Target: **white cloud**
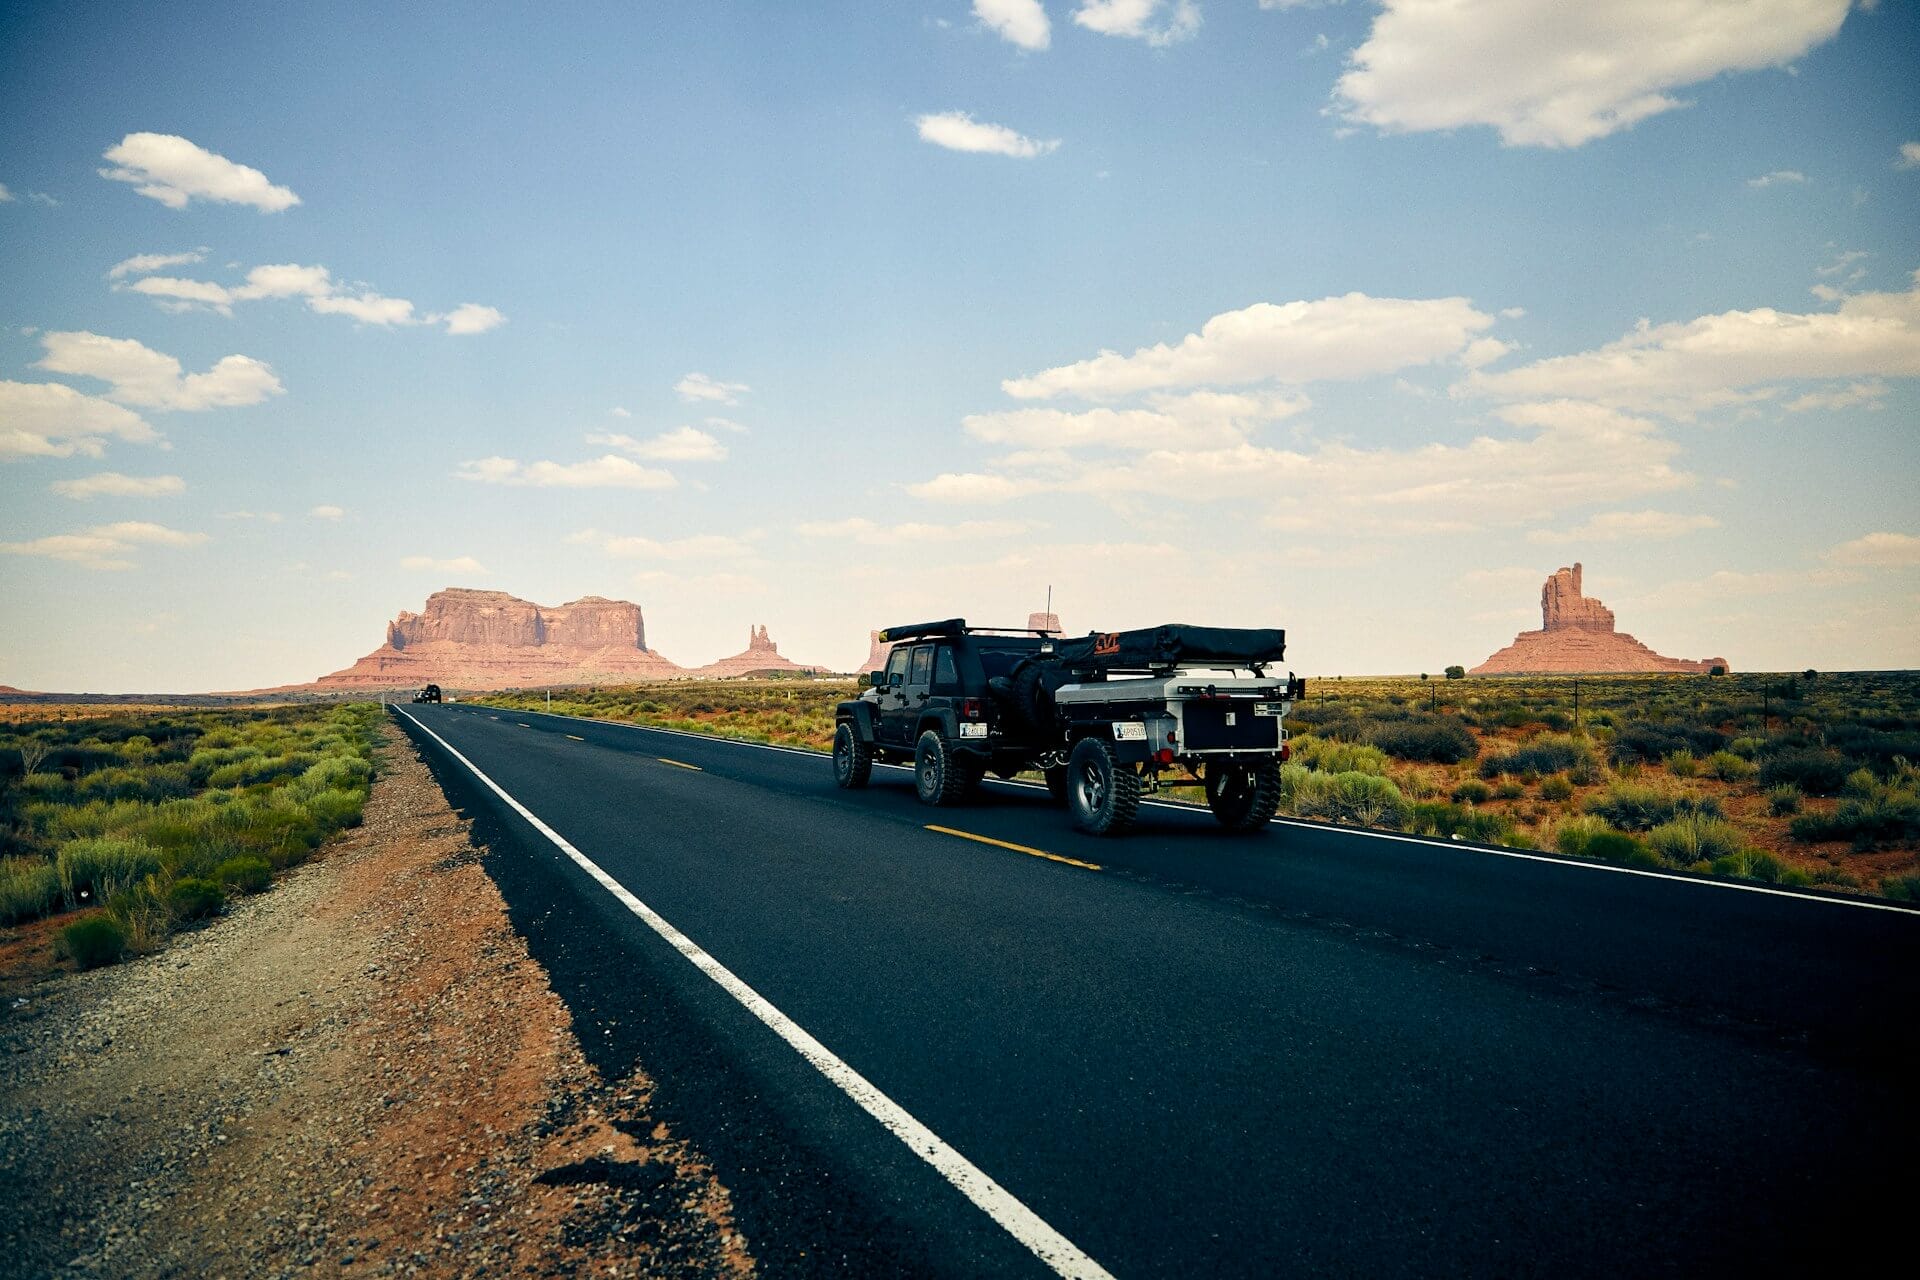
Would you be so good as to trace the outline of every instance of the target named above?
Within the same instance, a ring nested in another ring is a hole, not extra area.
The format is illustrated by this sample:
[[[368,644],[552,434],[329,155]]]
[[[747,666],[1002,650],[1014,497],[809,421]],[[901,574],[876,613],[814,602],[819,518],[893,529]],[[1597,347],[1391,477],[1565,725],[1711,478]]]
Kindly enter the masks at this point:
[[[282,516],[277,512],[268,511],[264,512],[255,512],[248,510],[238,510],[234,511],[218,513],[217,518],[240,520],[259,520],[265,523],[274,524],[281,522]]]
[[[720,381],[700,372],[690,372],[674,385],[674,389],[685,402],[713,402],[728,405],[739,404],[739,397],[749,392],[750,388],[746,384]]]
[[[150,349],[135,340],[110,338],[86,332],[55,332],[41,336],[47,355],[36,366],[54,372],[97,379],[111,384],[110,400],[161,410],[193,410],[254,405],[284,390],[270,366],[246,356],[232,355],[220,359],[208,372],[183,376],[179,360]]]
[[[1157,48],[1192,38],[1201,25],[1201,16],[1196,0],[1083,0],[1073,14],[1074,22],[1084,28],[1105,35],[1140,39]]]
[[[1335,89],[1335,108],[1346,120],[1392,133],[1491,126],[1508,146],[1576,147],[1686,104],[1669,91],[1730,72],[1782,66],[1835,36],[1851,0],[1751,0],[1735,6],[1716,0],[1616,0],[1603,4],[1552,5],[1532,0],[1383,0],[1383,8]]]
[[[62,384],[0,381],[0,458],[34,456],[67,457],[77,453],[91,457],[101,457],[106,437],[147,444],[159,442],[160,436],[142,417],[121,406],[77,391]]]
[[[362,323],[389,326],[416,323],[413,302],[404,299],[390,298],[371,291],[360,295],[329,294],[310,297],[307,306],[316,313],[345,315]]]
[[[1490,337],[1483,337],[1470,342],[1460,356],[1460,364],[1469,369],[1477,369],[1501,359],[1515,349],[1514,344]]]
[[[463,303],[445,316],[446,330],[450,335],[463,336],[484,333],[505,323],[505,314],[493,307],[472,303]]]
[[[631,412],[622,406],[615,406],[608,411],[612,415],[624,419],[632,418]]]
[[[678,482],[670,472],[641,466],[627,458],[609,454],[597,459],[568,464],[547,461],[523,462],[498,456],[462,462],[454,474],[458,478],[482,483],[537,487],[582,488],[619,488],[649,490],[673,488]]]
[[[976,121],[964,110],[920,115],[915,122],[920,139],[950,150],[979,154],[994,154],[1018,158],[1034,158],[1055,151],[1060,145],[1059,139],[1041,140],[1028,137],[1006,126]]]
[[[1803,184],[1807,182],[1806,176],[1801,172],[1792,170],[1777,170],[1747,180],[1746,185],[1751,188],[1764,188],[1777,185]]]
[[[738,559],[753,555],[753,538],[728,535],[693,535],[676,539],[662,540],[638,536],[606,535],[597,539],[597,544],[609,555],[624,558],[671,562],[688,562]]]
[[[140,278],[125,288],[147,296],[208,307],[224,314],[229,314],[234,295],[226,288],[216,283],[154,275]]]
[[[175,209],[184,208],[193,198],[252,206],[264,212],[280,212],[301,202],[290,189],[272,184],[260,171],[224,158],[175,135],[141,132],[130,134],[103,154],[116,168],[99,170],[103,177],[134,184],[140,193]]]
[[[197,250],[170,254],[156,253],[134,255],[114,265],[107,273],[109,279],[119,279],[129,275],[144,275],[167,267],[197,263],[204,259],[205,250]]]
[[[1683,515],[1652,510],[1611,512],[1596,514],[1581,524],[1572,527],[1535,530],[1526,535],[1529,542],[1545,545],[1669,539],[1691,532],[1719,527],[1719,520],[1707,515]]]
[[[1827,552],[1824,558],[1836,564],[1869,567],[1920,567],[1920,536],[1893,532],[1875,532],[1839,545]]]
[[[1920,167],[1920,142],[1905,142],[1900,147],[1893,166],[1899,169],[1909,169]]]
[[[1040,0],[973,0],[972,10],[982,23],[1007,41],[1030,52],[1048,49],[1050,42],[1050,23]]]
[[[61,208],[61,201],[47,193],[37,191],[29,192],[28,200],[52,208]]]
[[[484,575],[489,571],[472,556],[462,556],[450,558],[438,558],[422,555],[411,555],[402,558],[400,564],[403,569],[414,571],[424,571],[468,575]]]
[[[252,268],[248,273],[245,284],[234,291],[234,298],[245,300],[292,297],[324,297],[332,293],[334,287],[329,270],[325,266],[290,264],[265,264]]]
[[[1920,376],[1920,285],[1905,293],[1862,293],[1842,297],[1835,312],[1799,314],[1767,308],[1729,312],[1655,326],[1643,321],[1634,331],[1596,350],[1546,359],[1501,372],[1473,372],[1460,387],[1463,391],[1515,399],[1571,397],[1604,404],[1684,415],[1717,406],[1769,398],[1781,383],[1791,380]]]
[[[828,539],[847,539],[866,546],[889,546],[1025,536],[1043,527],[1035,522],[1022,520],[963,521],[955,523],[904,522],[892,525],[882,525],[863,517],[848,517],[840,520],[807,522],[796,525],[796,531],[806,537]]]
[[[1885,382],[1875,379],[1856,383],[1828,392],[1809,392],[1786,403],[1783,407],[1786,411],[1795,413],[1813,410],[1838,410],[1855,407],[1880,408],[1889,388]]]
[[[1007,477],[1002,475],[973,473],[943,473],[930,480],[906,485],[907,491],[915,497],[934,502],[957,504],[996,504],[1039,493],[1058,486],[1036,479]]]
[[[634,457],[656,461],[724,461],[728,456],[728,450],[717,438],[692,426],[682,426],[644,440],[620,433],[593,433],[586,437],[586,443],[616,448]]]
[[[6,203],[15,202],[16,198],[4,184],[0,182],[0,203]]]
[[[331,504],[321,504],[310,508],[309,517],[333,521],[337,521],[343,518],[346,513],[343,507]]]
[[[1161,397],[1152,408],[1098,408],[1080,412],[1043,408],[1024,408],[967,416],[962,423],[968,434],[983,442],[1033,451],[1035,456],[1021,462],[1044,462],[1051,451],[1091,446],[1116,449],[1191,448],[1216,447],[1241,442],[1254,425],[1291,416],[1309,407],[1306,399],[1200,392],[1188,395]]]
[[[1263,303],[1215,316],[1175,345],[1160,344],[1136,350],[1130,357],[1104,350],[1095,358],[1002,382],[1003,390],[1019,399],[1047,398],[1065,393],[1097,400],[1149,389],[1204,384],[1243,384],[1267,380],[1298,384],[1318,380],[1351,380],[1441,360],[1464,350],[1475,334],[1494,323],[1463,297],[1422,300],[1375,298],[1358,292],[1311,302]]]
[[[0,553],[53,559],[76,564],[89,570],[102,571],[130,570],[138,566],[130,557],[142,546],[193,547],[209,541],[205,533],[179,531],[155,523],[130,521],[97,526],[79,533],[47,536],[29,541],[0,543]]]
[[[84,477],[56,482],[50,486],[53,492],[75,500],[88,500],[97,496],[144,497],[174,495],[184,492],[186,487],[182,478],[175,475],[136,477],[114,472],[104,472]]]

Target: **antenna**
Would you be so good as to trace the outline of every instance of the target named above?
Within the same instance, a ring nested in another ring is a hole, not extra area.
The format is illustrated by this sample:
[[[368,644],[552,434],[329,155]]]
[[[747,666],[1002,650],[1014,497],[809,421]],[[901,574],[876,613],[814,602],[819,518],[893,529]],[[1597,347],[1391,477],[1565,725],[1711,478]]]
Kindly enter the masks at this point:
[[[1050,615],[1052,613],[1051,606],[1051,595],[1052,589],[1050,583],[1047,588],[1046,607],[1045,612]]]

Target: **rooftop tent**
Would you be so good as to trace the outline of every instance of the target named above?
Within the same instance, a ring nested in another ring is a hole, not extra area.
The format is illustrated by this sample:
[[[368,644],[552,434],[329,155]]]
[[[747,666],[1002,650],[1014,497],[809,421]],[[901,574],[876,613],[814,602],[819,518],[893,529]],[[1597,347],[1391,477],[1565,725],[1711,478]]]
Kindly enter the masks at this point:
[[[1214,664],[1237,667],[1278,662],[1284,658],[1285,630],[1274,628],[1221,628],[1166,623],[1155,628],[1096,634],[1055,643],[1055,656],[1066,665],[1078,669],[1141,669],[1161,666]]]

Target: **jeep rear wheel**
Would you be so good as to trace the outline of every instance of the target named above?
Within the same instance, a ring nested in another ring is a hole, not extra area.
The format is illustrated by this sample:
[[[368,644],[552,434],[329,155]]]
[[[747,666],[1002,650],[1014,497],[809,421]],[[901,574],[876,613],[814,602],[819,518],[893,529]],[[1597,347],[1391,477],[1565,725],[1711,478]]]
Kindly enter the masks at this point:
[[[1230,831],[1244,834],[1264,829],[1278,809],[1281,789],[1279,761],[1269,755],[1249,764],[1209,763],[1206,770],[1205,787],[1208,804],[1217,820]]]
[[[925,804],[936,806],[949,806],[960,802],[967,789],[967,772],[940,734],[930,729],[920,734],[915,753],[915,776],[918,798]]]
[[[1141,793],[1141,779],[1138,772],[1120,762],[1112,745],[1103,739],[1090,737],[1082,740],[1073,750],[1067,768],[1068,803],[1074,824],[1082,830],[1094,835],[1118,835],[1130,828],[1136,819]]]
[[[836,783],[843,789],[865,788],[869,780],[873,762],[872,744],[861,742],[851,722],[843,721],[836,728],[833,746],[833,764]]]

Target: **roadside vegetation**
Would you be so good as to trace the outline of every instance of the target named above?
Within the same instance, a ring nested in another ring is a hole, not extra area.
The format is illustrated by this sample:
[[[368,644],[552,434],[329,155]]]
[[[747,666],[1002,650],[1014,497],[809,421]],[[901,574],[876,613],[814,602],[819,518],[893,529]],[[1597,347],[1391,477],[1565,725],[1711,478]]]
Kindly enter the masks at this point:
[[[1297,816],[1611,861],[1920,900],[1920,673],[1809,673],[1793,675],[1554,677],[1316,678],[1289,720],[1294,755],[1284,771],[1284,812]],[[833,704],[858,692],[852,680],[687,681],[552,692],[552,711],[822,750],[831,746]],[[545,710],[547,693],[526,690],[476,699],[500,707]],[[1198,790],[1184,788],[1171,798],[1198,800]]]
[[[173,930],[220,913],[230,898],[267,889],[275,872],[299,863],[337,830],[358,824],[373,774],[372,749],[380,714],[373,704],[257,710],[171,711],[72,718],[55,715],[0,723],[0,928],[61,916],[58,950],[81,968],[93,967],[160,948]]]

